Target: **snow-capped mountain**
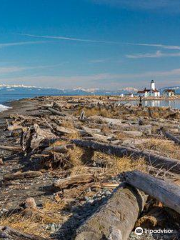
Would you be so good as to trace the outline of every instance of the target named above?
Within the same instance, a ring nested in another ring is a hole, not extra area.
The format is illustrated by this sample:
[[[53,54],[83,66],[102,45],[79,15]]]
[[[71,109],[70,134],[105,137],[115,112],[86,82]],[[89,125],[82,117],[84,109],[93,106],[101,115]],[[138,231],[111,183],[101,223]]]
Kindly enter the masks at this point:
[[[36,96],[43,95],[118,95],[122,93],[138,92],[137,91],[137,89],[131,87],[117,90],[109,90],[94,88],[86,89],[82,88],[68,89],[64,89],[46,88],[42,88],[33,86],[17,85],[7,85],[1,84],[0,87],[0,94],[17,94],[38,95]]]
[[[93,88],[87,89],[82,88],[68,89],[64,89],[46,88],[42,88],[33,86],[17,85],[2,85],[1,83],[0,88],[0,103],[2,103],[13,100],[24,98],[30,98],[38,96],[46,96],[50,95],[59,96],[73,96],[94,95],[117,95],[133,93],[136,94],[137,90],[136,88],[130,87],[122,89],[116,90],[109,90]],[[175,86],[171,87],[167,87],[160,89],[161,93],[162,91],[168,88],[175,89],[176,94],[180,94],[180,86]]]
[[[176,91],[174,92],[178,95],[180,95],[180,86],[173,86],[169,87],[165,87],[160,89],[161,93],[162,92],[167,89],[172,89]]]

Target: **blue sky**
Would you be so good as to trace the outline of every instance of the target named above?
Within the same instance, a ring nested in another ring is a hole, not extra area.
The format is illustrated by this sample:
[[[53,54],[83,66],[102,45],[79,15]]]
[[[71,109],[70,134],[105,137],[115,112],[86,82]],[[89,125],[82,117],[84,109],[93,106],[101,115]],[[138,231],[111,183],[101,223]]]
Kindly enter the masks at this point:
[[[79,87],[92,88],[118,89],[130,86],[131,87],[141,88],[148,85],[151,79],[155,80],[158,87],[180,85],[180,0],[87,0],[0,0],[0,84],[16,84],[33,85],[41,87],[74,88]]]

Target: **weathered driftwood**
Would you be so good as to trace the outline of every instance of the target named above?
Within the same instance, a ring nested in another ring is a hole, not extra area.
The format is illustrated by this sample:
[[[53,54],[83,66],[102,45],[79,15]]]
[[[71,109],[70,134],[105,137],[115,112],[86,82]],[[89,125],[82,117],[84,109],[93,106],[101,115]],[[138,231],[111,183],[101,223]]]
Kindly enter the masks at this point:
[[[52,146],[48,147],[45,149],[44,149],[43,153],[52,152],[67,153],[68,151],[67,147],[65,146],[67,145],[64,145],[60,146]]]
[[[71,187],[76,185],[81,184],[92,182],[95,178],[93,174],[84,174],[82,175],[77,175],[63,179],[56,180],[54,183],[54,187],[56,187],[60,189],[63,189]]]
[[[55,129],[57,133],[58,132],[61,134],[76,134],[77,132],[75,129],[67,128],[61,126],[57,126],[53,129]]]
[[[131,126],[130,124],[122,123],[122,120],[110,118],[108,118],[100,116],[92,116],[88,118],[91,120],[93,120],[97,122],[102,122],[106,123],[110,126],[118,126],[122,128],[127,128]]]
[[[82,126],[82,129],[87,133],[90,135],[92,135],[96,133],[100,133],[101,131],[101,129],[97,128],[90,128],[86,126]]]
[[[180,139],[177,137],[173,135],[164,129],[162,128],[161,130],[165,137],[169,139],[170,140],[174,141],[176,144],[180,145]]]
[[[117,183],[110,183],[106,182],[108,183],[93,183],[95,184],[91,185],[91,188],[108,188],[113,189],[119,186],[119,184]]]
[[[146,196],[141,192],[129,186],[124,186],[124,189],[121,185],[113,194],[108,201],[99,208],[90,218],[86,220],[86,222],[77,230],[75,240],[90,240],[111,239],[126,240],[129,236],[134,227],[136,221],[139,215],[143,209],[146,201]]]
[[[26,128],[21,125],[20,126],[20,122],[16,123],[16,121],[14,124],[10,124],[8,120],[6,120],[7,126],[7,130],[12,132],[12,131],[24,129],[24,128]]]
[[[0,226],[0,239],[18,240],[44,240],[42,239],[46,240],[44,238],[37,236],[26,234],[11,228],[7,226]]]
[[[53,139],[54,141],[58,139],[57,136],[52,133],[50,129],[41,129],[38,124],[34,124],[33,126],[27,129],[27,131],[23,131],[22,133],[21,140],[20,142],[23,149],[26,153],[30,153],[32,150],[34,151],[40,147],[42,147],[41,145],[43,142],[43,147],[45,147],[49,146],[50,143]]]
[[[3,176],[3,178],[5,181],[14,180],[28,178],[33,178],[42,176],[42,173],[39,171],[29,171],[27,172],[18,172],[11,174],[7,174]]]
[[[128,135],[135,137],[141,137],[142,136],[142,132],[138,131],[124,131],[125,134]]]
[[[66,116],[67,115],[57,110],[50,107],[48,107],[48,110],[52,113],[56,115],[62,116]]]
[[[56,145],[52,146],[54,145],[48,147],[43,150],[43,153],[54,152],[63,153],[67,153],[68,151],[68,149],[74,149],[74,145],[72,144],[67,144],[65,145]]]
[[[101,133],[101,130],[99,129],[92,129],[88,127],[84,127],[84,126],[82,127],[86,134],[91,135],[89,136],[94,137],[92,138],[98,141],[108,142],[106,141],[108,141],[108,137],[98,133]]]
[[[45,130],[40,128],[38,124],[34,124],[33,129],[34,127],[34,133],[31,139],[31,148],[34,149],[38,148],[40,143],[41,142],[45,139],[48,139],[57,138],[49,129],[45,129]]]
[[[180,187],[176,185],[167,182],[156,178],[150,175],[137,171],[131,171],[133,172],[129,172],[125,173],[125,178],[126,182],[139,189],[143,191],[147,194],[155,198],[161,202],[166,206],[176,211],[176,212],[180,213]]]
[[[3,150],[9,151],[18,152],[22,151],[22,148],[17,146],[6,146],[0,145],[0,149]]]
[[[71,141],[78,146],[93,149],[93,150],[103,152],[108,154],[111,155],[111,154],[119,157],[128,156],[132,158],[136,158],[143,157],[145,158],[147,162],[156,167],[160,168],[164,168],[168,170],[173,172],[180,173],[180,161],[176,159],[173,159],[155,154],[147,150],[141,151],[139,149],[129,148],[131,147],[118,146],[106,144],[99,143],[92,141],[78,140],[76,139]]]
[[[63,105],[56,102],[54,102],[53,105],[53,109],[55,109],[61,112],[62,110]]]
[[[107,123],[109,127],[117,129],[122,129],[130,131],[133,131],[134,129],[140,132],[135,134],[137,134],[141,136],[143,132],[144,133],[147,134],[151,134],[152,128],[152,126],[151,125],[147,125],[139,126],[139,124],[138,123],[134,123],[128,122],[126,123],[119,119],[107,118],[100,116],[91,116],[93,117],[88,118],[97,122],[97,123],[100,122]],[[130,132],[128,133],[131,134]],[[132,133],[133,135],[133,132]]]

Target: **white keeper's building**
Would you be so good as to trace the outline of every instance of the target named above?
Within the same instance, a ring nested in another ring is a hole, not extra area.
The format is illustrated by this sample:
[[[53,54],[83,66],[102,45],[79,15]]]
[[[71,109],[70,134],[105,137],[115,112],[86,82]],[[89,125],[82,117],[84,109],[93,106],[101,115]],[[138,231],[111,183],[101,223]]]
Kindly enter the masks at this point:
[[[156,89],[155,82],[153,79],[150,84],[150,89],[145,88],[144,90],[141,90],[137,92],[138,95],[144,97],[160,97],[160,91]]]

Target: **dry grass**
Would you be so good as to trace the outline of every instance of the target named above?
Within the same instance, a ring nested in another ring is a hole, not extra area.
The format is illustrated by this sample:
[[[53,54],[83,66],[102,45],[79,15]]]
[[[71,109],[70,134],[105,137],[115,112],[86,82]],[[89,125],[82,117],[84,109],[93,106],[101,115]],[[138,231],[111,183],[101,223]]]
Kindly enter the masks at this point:
[[[69,157],[73,167],[78,167],[82,166],[83,162],[82,164],[82,159],[81,159],[84,152],[85,151],[81,148],[75,146],[74,149],[70,150],[69,151]]]
[[[102,133],[106,134],[107,136],[110,132],[111,134],[111,129],[108,127],[109,126],[104,124],[101,129]]]
[[[58,146],[65,145],[69,142],[63,140],[59,140],[57,141],[50,146]]]
[[[73,121],[67,120],[63,120],[61,124],[61,126],[65,128],[72,129],[72,133],[70,134],[65,134],[67,137],[68,138],[71,140],[72,139],[80,138],[80,135],[76,128],[75,129]]]
[[[81,108],[77,110],[74,114],[77,116],[81,116],[80,115],[83,110],[85,112],[85,116],[87,117],[94,116],[99,116],[111,118],[119,115],[119,111],[115,110],[105,109],[107,108],[101,108],[96,107],[92,108]]]
[[[50,224],[58,224],[62,222],[63,220],[61,215],[59,212],[65,207],[66,203],[62,201],[58,202],[54,201],[45,201],[43,205],[43,209],[35,211],[32,215],[28,217],[23,215],[22,213],[17,214],[13,214],[9,216],[5,216],[0,219],[0,225],[3,226],[8,226],[22,232],[39,236],[46,238],[48,238],[51,234],[49,229],[47,229],[47,225]]]
[[[74,129],[74,125],[73,121],[68,120],[64,120],[61,122],[61,126],[66,127],[64,128],[69,128]]]
[[[130,138],[126,135],[128,134],[126,134],[122,131],[123,132],[120,132],[116,134],[116,138],[119,140],[124,140]]]
[[[167,156],[173,158],[179,159],[180,161],[180,150],[178,145],[174,144],[174,142],[168,140],[158,139],[153,139],[153,138],[143,144],[139,145],[139,146],[142,150],[147,149],[155,151],[157,151],[162,155]]]
[[[145,172],[147,171],[147,166],[145,160],[142,158],[136,159],[132,159],[129,157],[122,157],[122,158],[111,155],[112,156],[103,153],[95,152],[94,158],[94,162],[102,162],[105,167],[104,170],[105,173],[115,175],[119,174],[126,171],[139,170]]]
[[[122,172],[137,170],[144,172],[147,172],[147,166],[145,160],[142,158],[136,159],[132,159],[129,157],[125,157],[121,158],[113,157],[116,159],[114,159],[115,161],[112,167],[112,171],[113,171],[117,174],[121,173]]]
[[[43,237],[49,237],[49,234],[45,231],[44,226],[44,224],[39,222],[34,221],[33,218],[29,219],[23,219],[21,215],[13,215],[13,216],[5,218],[1,220],[0,221],[0,225],[3,226],[8,226],[13,228],[19,231],[21,231],[25,233],[32,234]]]
[[[133,106],[129,108],[126,106],[120,106],[114,107],[111,109],[106,109],[105,107],[101,106],[100,108],[98,107],[89,108],[85,107],[79,107],[74,113],[75,116],[80,116],[81,112],[84,111],[86,117],[94,116],[96,115],[105,117],[114,118],[120,117],[123,119],[127,117],[125,116],[131,115],[129,116],[144,117],[151,117],[156,119],[161,118],[165,118],[165,119],[172,113],[169,109],[169,108],[156,107],[140,108],[137,106]],[[175,119],[179,119],[179,115],[178,111],[176,114],[172,116]],[[108,103],[105,105],[108,106]]]

